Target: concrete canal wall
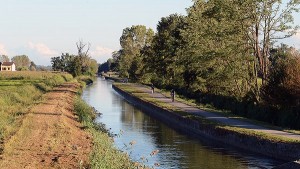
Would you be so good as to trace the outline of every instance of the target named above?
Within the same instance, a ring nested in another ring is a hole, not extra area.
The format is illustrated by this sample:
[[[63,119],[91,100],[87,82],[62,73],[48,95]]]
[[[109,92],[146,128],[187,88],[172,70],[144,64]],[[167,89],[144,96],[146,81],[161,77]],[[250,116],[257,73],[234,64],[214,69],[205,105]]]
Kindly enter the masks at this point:
[[[197,137],[204,137],[207,139],[211,139],[215,141],[221,142],[226,144],[232,146],[271,157],[283,160],[291,161],[299,159],[300,155],[300,143],[292,143],[272,142],[272,141],[235,132],[231,131],[221,128],[217,128],[213,125],[207,124],[201,124],[201,122],[194,120],[185,118],[180,115],[157,106],[153,104],[136,97],[120,89],[113,85],[113,89],[126,99],[130,103],[141,109],[151,116],[152,116],[163,122],[173,128],[181,131],[187,134],[193,135]]]

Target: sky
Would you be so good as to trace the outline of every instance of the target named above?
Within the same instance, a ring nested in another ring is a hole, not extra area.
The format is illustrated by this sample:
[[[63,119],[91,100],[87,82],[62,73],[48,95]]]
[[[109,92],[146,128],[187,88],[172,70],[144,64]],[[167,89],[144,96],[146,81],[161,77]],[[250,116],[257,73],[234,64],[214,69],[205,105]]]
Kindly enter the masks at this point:
[[[91,57],[102,63],[111,57],[112,52],[120,49],[119,40],[123,29],[135,25],[144,25],[155,30],[158,22],[161,18],[176,13],[186,15],[186,9],[192,5],[192,0],[0,0],[0,55],[3,54],[7,55],[11,58],[16,55],[20,55],[25,54],[38,65],[51,65],[50,59],[55,56],[59,56],[63,53],[77,54],[76,42],[80,40],[91,44],[90,53]],[[300,33],[294,37],[287,39],[283,42],[300,49]],[[296,23],[300,25],[300,17],[295,17]]]
[[[123,29],[135,25],[144,25],[155,30],[158,22],[161,18],[169,15],[175,13],[186,15],[186,9],[192,5],[192,0],[111,0],[0,0],[0,55],[3,54],[7,55],[11,58],[16,55],[25,54],[38,65],[51,65],[50,58],[55,56],[59,56],[63,53],[77,54],[76,42],[80,40],[91,45],[90,51],[91,57],[95,59],[100,63],[104,62],[110,57],[112,52],[120,49],[119,40]]]

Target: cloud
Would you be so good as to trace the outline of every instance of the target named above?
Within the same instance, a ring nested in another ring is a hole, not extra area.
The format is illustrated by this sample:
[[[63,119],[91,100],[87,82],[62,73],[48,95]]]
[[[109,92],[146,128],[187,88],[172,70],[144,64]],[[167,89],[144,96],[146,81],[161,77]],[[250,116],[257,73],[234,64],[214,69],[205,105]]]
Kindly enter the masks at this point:
[[[112,53],[113,52],[116,50],[109,48],[101,46],[96,46],[96,48],[90,52],[92,57],[96,59],[98,61],[96,62],[102,63],[106,61],[107,61],[107,59],[111,57]]]
[[[8,55],[8,52],[6,50],[4,45],[0,43],[0,55]]]
[[[45,56],[51,56],[56,55],[59,53],[54,50],[51,50],[49,47],[42,43],[34,43],[30,42],[29,41],[28,46],[31,50],[35,50],[38,54]]]
[[[100,46],[96,46],[96,49],[92,51],[91,50],[91,55],[96,57],[99,56],[104,56],[111,55],[114,50],[112,49]]]
[[[300,39],[300,31],[298,31],[293,37],[297,38],[295,39]]]

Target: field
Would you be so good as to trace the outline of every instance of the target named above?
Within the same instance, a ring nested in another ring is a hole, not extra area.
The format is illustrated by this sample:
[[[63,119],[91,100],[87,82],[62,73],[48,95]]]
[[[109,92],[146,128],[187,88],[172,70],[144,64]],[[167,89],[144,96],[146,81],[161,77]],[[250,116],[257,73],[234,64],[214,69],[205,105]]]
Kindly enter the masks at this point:
[[[3,142],[11,137],[18,130],[20,125],[22,124],[22,120],[24,116],[30,108],[32,106],[42,101],[42,94],[54,87],[67,81],[71,81],[73,78],[70,74],[53,72],[32,72],[26,71],[22,72],[16,71],[18,72],[0,72],[0,155],[3,148]]]

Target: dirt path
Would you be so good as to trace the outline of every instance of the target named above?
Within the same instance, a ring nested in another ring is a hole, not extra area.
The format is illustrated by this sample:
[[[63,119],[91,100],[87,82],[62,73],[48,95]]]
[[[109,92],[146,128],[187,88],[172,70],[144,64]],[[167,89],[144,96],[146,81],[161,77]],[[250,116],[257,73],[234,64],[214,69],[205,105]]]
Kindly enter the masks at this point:
[[[171,98],[167,98],[167,97],[160,93],[155,92],[154,94],[151,94],[151,89],[148,87],[141,85],[135,85],[136,88],[140,91],[147,93],[152,97],[158,100],[169,104],[179,108],[184,111],[192,114],[201,116],[206,118],[207,119],[219,122],[228,125],[241,128],[248,129],[265,133],[276,136],[289,138],[292,139],[300,140],[300,135],[286,132],[278,130],[270,129],[265,127],[250,123],[245,121],[223,116],[219,114],[210,112],[207,112],[194,107],[188,105],[177,101],[173,102],[172,103]]]
[[[22,125],[20,129],[5,145],[3,156],[3,158],[0,162],[0,169],[15,169],[26,168],[30,169],[49,168],[78,168],[82,165],[83,166],[87,165],[88,158],[91,147],[91,136],[79,128],[82,127],[80,123],[76,121],[76,118],[72,111],[73,107],[73,99],[79,86],[72,83],[67,83],[56,88],[52,91],[44,95],[44,101],[38,105],[34,106],[31,110],[25,117]]]

